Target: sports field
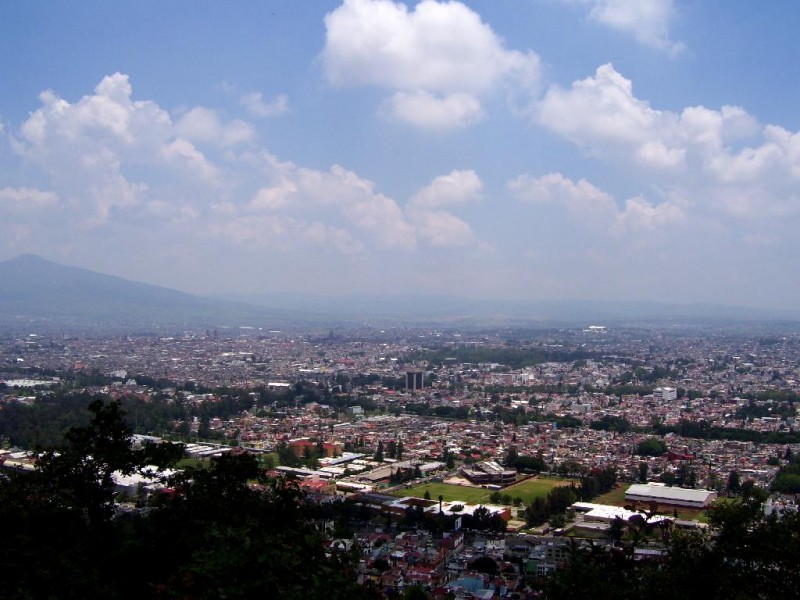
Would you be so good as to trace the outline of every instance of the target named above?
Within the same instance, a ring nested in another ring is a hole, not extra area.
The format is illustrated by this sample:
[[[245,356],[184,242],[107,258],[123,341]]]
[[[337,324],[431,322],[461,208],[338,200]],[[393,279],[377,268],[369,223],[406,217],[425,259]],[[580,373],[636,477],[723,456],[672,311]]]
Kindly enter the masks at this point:
[[[440,483],[431,482],[394,492],[394,495],[404,497],[411,496],[423,498],[427,490],[431,499],[437,500],[440,494],[445,501],[461,501],[472,504],[488,504],[492,490]],[[512,498],[521,497],[525,504],[529,504],[535,497],[540,496],[544,497],[555,486],[569,484],[567,480],[552,478],[533,478],[503,489],[499,492],[504,495],[509,494]]]
[[[557,478],[536,477],[500,490],[502,494],[509,494],[512,498],[521,497],[525,505],[529,504],[537,497],[545,497],[555,487],[577,483],[573,480]]]

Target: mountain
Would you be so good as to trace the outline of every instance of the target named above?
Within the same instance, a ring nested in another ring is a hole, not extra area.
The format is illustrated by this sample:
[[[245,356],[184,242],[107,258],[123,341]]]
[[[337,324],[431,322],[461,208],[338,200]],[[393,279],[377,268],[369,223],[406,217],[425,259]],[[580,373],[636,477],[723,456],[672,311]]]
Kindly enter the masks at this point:
[[[166,288],[99,273],[86,269],[58,264],[34,255],[24,255],[0,263],[0,324],[33,324],[58,327],[95,327],[126,330],[181,326],[204,327],[229,326],[272,326],[293,321],[300,317],[291,311],[273,310],[235,302],[201,297]]]
[[[13,329],[38,327],[60,330],[95,330],[101,332],[146,332],[167,328],[277,328],[346,326],[367,321],[376,325],[486,327],[550,327],[600,325],[710,326],[762,323],[776,325],[800,322],[799,311],[775,311],[706,304],[675,304],[654,302],[562,300],[558,301],[526,301],[475,299],[407,294],[326,296],[294,294],[227,295],[209,298],[55,263],[33,255],[25,255],[0,263],[0,327]]]

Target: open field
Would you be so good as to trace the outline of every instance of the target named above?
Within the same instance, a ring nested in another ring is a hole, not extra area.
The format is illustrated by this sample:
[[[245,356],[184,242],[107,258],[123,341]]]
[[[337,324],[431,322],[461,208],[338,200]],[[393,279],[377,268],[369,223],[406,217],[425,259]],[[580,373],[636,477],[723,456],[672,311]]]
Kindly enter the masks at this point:
[[[592,501],[593,503],[617,506],[621,507],[625,505],[625,501],[624,496],[629,486],[628,484],[620,484],[614,489],[596,498]]]
[[[508,494],[513,498],[520,497],[525,505],[529,504],[537,497],[545,497],[553,488],[558,486],[569,485],[572,480],[556,478],[537,477],[513,485],[506,488],[501,491],[502,494]]]
[[[445,501],[462,501],[473,504],[487,504],[492,490],[433,482],[423,484],[394,492],[394,495],[405,497],[409,496],[424,497],[426,489],[430,494],[430,498],[436,500],[441,494]],[[544,497],[554,487],[561,485],[566,485],[569,481],[555,478],[533,478],[500,490],[503,495],[509,494],[512,498],[521,497],[525,504],[529,504],[535,497],[540,496]]]
[[[488,503],[488,498],[491,491],[486,489],[432,482],[393,492],[394,495],[404,497],[412,496],[422,498],[427,490],[431,499],[436,500],[442,494],[444,501],[462,501],[472,504]]]

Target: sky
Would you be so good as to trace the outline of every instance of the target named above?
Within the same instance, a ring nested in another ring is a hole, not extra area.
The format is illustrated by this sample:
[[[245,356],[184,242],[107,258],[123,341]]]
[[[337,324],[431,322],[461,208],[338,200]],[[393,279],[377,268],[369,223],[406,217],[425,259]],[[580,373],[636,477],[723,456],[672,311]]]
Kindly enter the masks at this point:
[[[792,0],[751,1],[653,0],[498,0],[468,1],[318,0],[81,2],[8,0],[0,6],[0,261],[31,252],[51,260],[194,293],[423,294],[518,300],[648,300],[798,309],[800,298],[800,39],[796,34],[800,5]]]

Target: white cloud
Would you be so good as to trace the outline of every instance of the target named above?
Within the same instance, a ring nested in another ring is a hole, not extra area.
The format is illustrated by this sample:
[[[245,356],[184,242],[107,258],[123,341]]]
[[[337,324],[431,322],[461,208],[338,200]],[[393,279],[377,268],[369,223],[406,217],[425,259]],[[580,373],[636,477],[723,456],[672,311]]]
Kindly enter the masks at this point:
[[[416,228],[421,241],[433,247],[458,247],[474,244],[476,240],[473,230],[466,222],[448,211],[440,209],[445,206],[456,206],[480,201],[484,184],[473,170],[454,170],[449,174],[437,177],[428,185],[418,191],[410,198],[405,212]]]
[[[520,199],[534,203],[550,203],[564,206],[574,219],[588,224],[606,226],[616,213],[616,205],[612,196],[582,179],[576,183],[559,173],[550,173],[534,179],[529,175],[522,175],[508,182],[508,188]]]
[[[252,140],[255,136],[255,131],[251,124],[237,119],[224,124],[221,121],[216,111],[202,107],[195,107],[184,114],[176,124],[175,131],[179,136],[191,141],[230,146]]]
[[[335,164],[328,172],[302,168],[298,170],[298,186],[307,199],[321,206],[331,206],[337,209],[348,222],[367,234],[378,247],[387,248],[412,248],[415,244],[415,232],[406,220],[402,211],[395,201],[375,191],[373,183]]]
[[[302,233],[303,237],[318,246],[327,247],[331,247],[342,254],[349,255],[354,255],[360,253],[365,249],[364,244],[354,238],[349,232],[342,228],[330,227],[318,222],[309,225]]]
[[[727,106],[714,110],[701,106],[687,107],[679,113],[658,110],[634,95],[632,83],[615,70],[611,64],[598,67],[594,76],[574,82],[569,90],[552,85],[538,105],[537,116],[538,122],[575,143],[594,156],[620,164],[629,178],[639,173],[650,182],[675,191],[684,198],[692,198],[695,208],[713,214],[747,218],[800,213],[795,191],[800,180],[800,135],[776,126],[760,126],[755,118],[739,107]]]
[[[481,120],[483,116],[483,111],[480,100],[471,94],[461,93],[450,94],[440,98],[426,91],[396,92],[384,105],[385,112],[392,117],[423,129],[446,131],[447,130],[467,127]]]
[[[439,129],[462,127],[476,121],[482,113],[481,97],[492,92],[501,84],[532,90],[538,83],[540,69],[538,55],[505,49],[503,42],[481,19],[479,15],[461,3],[423,0],[411,11],[402,3],[389,0],[345,0],[344,4],[326,16],[326,42],[321,56],[328,81],[339,86],[376,86],[397,92],[388,103],[390,114],[420,127]]]
[[[471,228],[465,221],[446,211],[438,210],[417,210],[408,212],[416,227],[421,240],[431,246],[440,248],[465,246],[475,243],[475,237]]]
[[[610,63],[599,67],[594,76],[573,83],[571,89],[565,90],[557,86],[551,86],[539,104],[537,116],[539,122],[592,152],[597,153],[608,151],[608,146],[639,150],[648,142],[659,142],[667,153],[677,140],[674,135],[676,116],[653,109],[647,102],[639,100],[634,96],[632,83],[617,72]]]
[[[305,223],[312,223],[324,217],[326,224],[331,226],[323,231],[358,231],[363,240],[369,240],[373,247],[387,249],[412,249],[416,243],[416,233],[395,201],[376,191],[373,183],[338,165],[334,165],[328,172],[297,166],[289,162],[280,162],[274,156],[264,153],[256,159],[259,169],[269,181],[269,185],[262,185],[249,200],[245,208],[252,213],[269,212],[276,216],[289,215]],[[364,246],[350,242],[344,244],[341,234],[335,236],[341,248],[348,247],[348,254]],[[316,234],[306,236],[308,240],[319,239],[319,227]]]
[[[252,92],[246,94],[241,97],[240,102],[253,116],[261,118],[275,117],[287,113],[289,109],[288,97],[284,94],[280,94],[269,100],[265,100],[262,93],[258,92]]]
[[[272,185],[263,187],[259,189],[250,201],[249,206],[253,209],[257,211],[265,210],[270,211],[281,209],[287,206],[289,202],[289,196],[297,192],[298,188],[290,179],[285,178],[280,181]]]
[[[453,170],[451,173],[435,178],[431,184],[421,189],[412,196],[409,203],[413,206],[419,208],[436,208],[448,205],[457,205],[479,201],[482,195],[483,183],[473,170]]]
[[[685,50],[685,45],[681,42],[677,42],[670,39],[670,26],[676,15],[676,10],[674,0],[562,0],[563,2],[573,4],[577,3],[591,5],[589,19],[611,28],[633,36],[637,41],[645,45],[663,50],[673,55],[677,54]]]
[[[0,206],[7,207],[13,207],[14,210],[23,210],[49,208],[54,208],[58,203],[58,196],[53,192],[24,187],[18,188],[5,187],[0,189]]]
[[[615,218],[614,227],[616,231],[631,231],[652,230],[658,227],[673,225],[683,222],[686,217],[681,207],[671,202],[664,202],[657,205],[653,205],[641,196],[626,200],[624,210],[619,212]]]
[[[150,174],[167,172],[187,185],[193,180],[205,186],[218,183],[218,172],[202,151],[181,135],[169,114],[152,101],[133,101],[132,88],[127,75],[116,73],[102,79],[93,93],[72,104],[48,90],[40,95],[42,106],[31,113],[13,138],[13,147],[19,155],[48,174],[52,185],[69,208],[68,216],[73,222],[98,226],[118,212],[142,206],[150,188],[147,182],[133,180],[128,173],[134,171]],[[187,132],[193,131],[199,139],[209,140],[217,133],[221,141],[230,142],[236,137],[243,138],[240,126],[235,123],[230,127],[221,124],[212,111],[199,109],[188,112],[180,128]]]
[[[168,163],[176,165],[190,173],[195,177],[206,181],[213,184],[217,184],[219,175],[217,168],[190,142],[182,138],[178,138],[167,144],[161,146],[161,157]]]
[[[593,154],[605,156],[609,154],[628,160],[633,159],[641,166],[654,169],[671,170],[686,167],[689,155],[706,160],[711,156],[728,153],[732,144],[758,133],[757,121],[738,106],[724,106],[718,111],[699,106],[685,108],[680,114],[656,109],[634,95],[632,82],[617,72],[610,63],[598,67],[594,76],[574,82],[569,90],[552,85],[539,103],[536,115],[538,122],[574,142]]]
[[[624,209],[620,209],[612,196],[583,179],[576,183],[559,173],[550,173],[537,178],[526,175],[522,175],[508,182],[508,188],[520,199],[531,203],[552,204],[565,207],[572,218],[586,226],[616,234],[625,232],[630,233],[652,230],[658,226],[673,225],[682,222],[685,218],[684,210],[676,202],[668,201],[655,205],[640,196],[626,200]]]

